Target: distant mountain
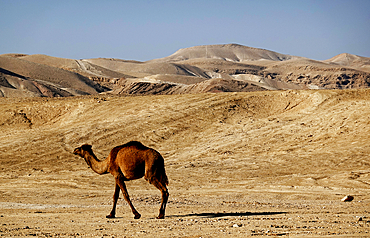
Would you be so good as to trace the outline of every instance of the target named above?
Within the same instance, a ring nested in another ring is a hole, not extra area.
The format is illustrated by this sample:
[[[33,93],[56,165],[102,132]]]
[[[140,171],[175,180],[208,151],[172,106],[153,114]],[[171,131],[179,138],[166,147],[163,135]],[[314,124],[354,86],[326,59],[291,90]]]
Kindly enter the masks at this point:
[[[366,88],[370,87],[370,58],[347,54],[341,54],[324,61],[317,61],[302,57],[283,54],[268,50],[249,47],[236,44],[228,44],[224,45],[210,45],[198,46],[182,49],[169,56],[144,62],[109,58],[82,59],[78,60],[60,58],[44,55],[6,54],[0,56],[0,96],[7,97],[69,96],[104,93],[132,95],[201,93],[208,92],[241,92],[261,90],[312,89],[335,89]]]
[[[363,57],[351,54],[346,53],[342,53],[330,59],[322,61],[324,62],[339,65],[351,67],[357,69],[366,71],[370,72],[370,58],[366,57]]]
[[[225,45],[210,45],[196,46],[179,50],[170,56],[158,59],[151,60],[157,62],[174,62],[192,59],[217,59],[234,62],[253,61],[258,60],[262,60],[283,61],[292,59],[297,57],[279,53],[263,49],[254,48],[241,45],[237,44],[227,44]]]

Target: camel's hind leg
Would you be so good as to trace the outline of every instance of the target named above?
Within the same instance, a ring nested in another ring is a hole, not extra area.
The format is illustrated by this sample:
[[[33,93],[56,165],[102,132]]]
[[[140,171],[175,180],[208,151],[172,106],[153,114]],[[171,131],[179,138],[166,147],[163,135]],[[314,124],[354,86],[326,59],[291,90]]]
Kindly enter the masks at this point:
[[[127,191],[127,189],[123,179],[121,176],[119,176],[116,178],[116,182],[119,186],[122,191],[124,197],[126,201],[129,205],[134,215],[134,219],[139,219],[141,216],[134,207],[130,200],[129,195]]]
[[[154,177],[149,180],[151,184],[152,184],[160,190],[162,194],[161,206],[159,211],[159,215],[158,215],[157,219],[164,219],[166,206],[168,199],[169,195],[168,190],[165,184],[161,183],[156,177]]]
[[[120,186],[116,183],[115,191],[113,197],[113,206],[112,210],[109,215],[106,216],[106,218],[115,218],[116,211],[116,207],[119,196],[120,188]]]

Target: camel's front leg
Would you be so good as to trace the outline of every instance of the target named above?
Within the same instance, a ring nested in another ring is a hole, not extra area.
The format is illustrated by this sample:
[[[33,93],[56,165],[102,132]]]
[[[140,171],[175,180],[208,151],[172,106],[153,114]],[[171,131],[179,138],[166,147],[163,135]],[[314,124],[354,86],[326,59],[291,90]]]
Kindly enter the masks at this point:
[[[116,207],[119,196],[120,188],[118,184],[116,183],[115,191],[113,197],[113,206],[112,210],[109,215],[106,216],[106,218],[115,218],[116,211]]]
[[[116,178],[116,183],[118,184],[122,191],[124,197],[126,201],[129,205],[134,215],[134,219],[139,219],[141,216],[134,207],[130,200],[129,195],[127,191],[126,185],[125,184],[123,178],[119,176],[119,177]]]

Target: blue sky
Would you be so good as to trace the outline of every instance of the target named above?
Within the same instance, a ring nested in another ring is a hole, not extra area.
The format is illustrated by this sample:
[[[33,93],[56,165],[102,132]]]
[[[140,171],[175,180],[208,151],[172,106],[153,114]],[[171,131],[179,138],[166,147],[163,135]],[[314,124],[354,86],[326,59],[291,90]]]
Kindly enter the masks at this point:
[[[143,61],[167,56],[182,48],[201,45],[236,43],[248,46],[271,50],[281,53],[321,60],[327,59],[341,53],[348,53],[370,57],[370,0],[244,0],[186,0],[152,1],[138,0],[134,1],[116,0],[65,0],[61,1],[43,0],[0,0],[0,54],[9,53],[41,54],[74,59],[104,57],[138,60]]]

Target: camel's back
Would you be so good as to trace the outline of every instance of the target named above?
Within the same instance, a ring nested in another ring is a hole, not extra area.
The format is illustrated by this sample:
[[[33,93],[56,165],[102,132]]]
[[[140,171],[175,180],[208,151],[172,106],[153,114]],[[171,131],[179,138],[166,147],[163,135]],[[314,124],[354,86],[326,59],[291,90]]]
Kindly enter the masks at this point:
[[[163,164],[163,159],[161,155],[155,150],[145,146],[141,143],[137,141],[132,141],[122,145],[118,146],[112,149],[110,153],[110,158],[112,162],[112,166],[118,168],[118,166],[126,177],[142,177],[144,174],[145,167],[151,167],[155,164]]]

